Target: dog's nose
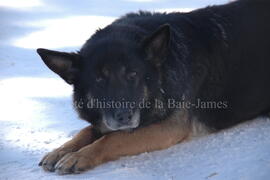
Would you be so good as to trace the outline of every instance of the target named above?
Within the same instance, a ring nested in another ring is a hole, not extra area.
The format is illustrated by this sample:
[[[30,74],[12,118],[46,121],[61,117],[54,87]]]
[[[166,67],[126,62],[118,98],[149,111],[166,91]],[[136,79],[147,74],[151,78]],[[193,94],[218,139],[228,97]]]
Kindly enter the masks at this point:
[[[126,109],[121,109],[117,110],[114,114],[114,119],[118,121],[119,122],[123,123],[127,123],[131,121],[132,117],[132,110]]]

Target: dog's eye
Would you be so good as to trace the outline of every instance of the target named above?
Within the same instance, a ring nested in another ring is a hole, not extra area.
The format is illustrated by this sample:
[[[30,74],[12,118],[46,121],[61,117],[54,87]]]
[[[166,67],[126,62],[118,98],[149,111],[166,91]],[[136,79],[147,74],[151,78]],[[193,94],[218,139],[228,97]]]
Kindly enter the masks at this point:
[[[127,79],[130,80],[134,80],[136,78],[137,74],[137,72],[132,72],[127,74]]]

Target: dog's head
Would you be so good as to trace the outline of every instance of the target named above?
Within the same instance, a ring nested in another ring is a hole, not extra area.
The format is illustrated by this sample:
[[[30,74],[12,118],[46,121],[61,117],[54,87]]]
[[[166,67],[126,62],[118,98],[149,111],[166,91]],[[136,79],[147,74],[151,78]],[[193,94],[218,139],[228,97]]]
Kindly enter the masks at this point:
[[[69,53],[40,49],[36,50],[42,59],[49,68],[60,76],[68,83],[74,85],[74,104],[81,117],[89,121],[94,125],[100,128],[101,131],[106,132],[118,130],[126,130],[135,128],[140,125],[141,108],[145,108],[147,101],[151,95],[148,90],[157,86],[153,85],[159,82],[159,70],[168,48],[170,37],[170,29],[168,25],[163,25],[150,35],[142,38],[140,42],[136,42],[129,39],[121,38],[117,38],[110,35],[105,35],[98,38],[91,38],[78,53]]]

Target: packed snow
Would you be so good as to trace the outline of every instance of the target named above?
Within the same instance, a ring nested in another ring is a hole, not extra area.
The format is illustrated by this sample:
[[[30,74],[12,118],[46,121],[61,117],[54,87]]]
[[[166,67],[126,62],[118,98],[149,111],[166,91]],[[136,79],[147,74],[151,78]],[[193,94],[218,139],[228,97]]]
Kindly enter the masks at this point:
[[[45,153],[57,147],[68,140],[81,129],[89,124],[78,118],[72,107],[71,100],[72,88],[47,68],[36,54],[35,49],[41,47],[69,51],[76,51],[97,28],[102,28],[124,13],[141,9],[155,11],[189,11],[195,8],[213,4],[221,4],[227,2],[223,0],[206,0],[202,1],[196,0],[183,1],[175,0],[120,0],[114,1],[98,0],[86,1],[60,0],[56,1],[50,0],[0,0],[0,132],[0,179],[116,179],[145,180],[151,179],[156,180],[161,179],[216,180],[270,180],[270,119],[262,117],[221,132],[194,139],[177,145],[165,150],[128,157],[124,157],[119,160],[101,165],[94,169],[78,175],[70,175],[60,176],[54,173],[44,172],[37,164]]]

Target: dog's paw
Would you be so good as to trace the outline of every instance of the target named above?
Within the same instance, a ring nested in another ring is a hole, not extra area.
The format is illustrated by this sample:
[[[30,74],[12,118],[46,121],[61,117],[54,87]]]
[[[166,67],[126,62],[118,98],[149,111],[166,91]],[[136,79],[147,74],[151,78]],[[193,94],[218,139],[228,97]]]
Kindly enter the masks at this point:
[[[39,166],[43,166],[41,167],[46,171],[54,172],[55,170],[55,165],[62,157],[71,152],[72,151],[60,149],[55,149],[55,150],[51,152],[44,156],[40,162],[39,161]]]
[[[88,170],[92,168],[97,165],[96,164],[94,158],[91,158],[91,154],[90,156],[86,154],[86,155],[80,152],[74,152],[66,154],[60,161],[59,160],[55,166],[55,170],[59,175],[75,173],[80,173],[86,170]]]

